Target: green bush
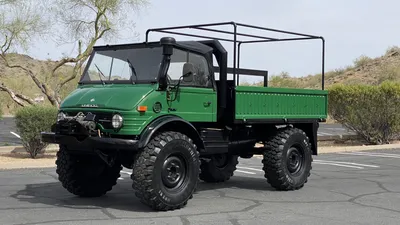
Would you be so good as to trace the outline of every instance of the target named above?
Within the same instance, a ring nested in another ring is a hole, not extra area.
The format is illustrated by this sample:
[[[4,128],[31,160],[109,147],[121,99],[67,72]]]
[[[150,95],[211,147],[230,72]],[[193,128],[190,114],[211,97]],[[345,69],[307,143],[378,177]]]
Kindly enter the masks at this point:
[[[51,125],[55,122],[57,114],[57,108],[48,106],[41,106],[37,105],[35,106],[30,106],[24,107],[17,111],[15,117],[16,124],[17,130],[21,138],[23,145],[32,158],[36,158],[38,153],[42,153],[47,146],[47,144],[41,141],[40,132],[45,131],[51,131]]]
[[[400,83],[390,82],[383,82],[380,86],[357,85],[346,85],[340,84],[332,86],[329,90],[329,114],[340,123],[354,131],[371,144],[387,144],[399,138],[400,130]]]

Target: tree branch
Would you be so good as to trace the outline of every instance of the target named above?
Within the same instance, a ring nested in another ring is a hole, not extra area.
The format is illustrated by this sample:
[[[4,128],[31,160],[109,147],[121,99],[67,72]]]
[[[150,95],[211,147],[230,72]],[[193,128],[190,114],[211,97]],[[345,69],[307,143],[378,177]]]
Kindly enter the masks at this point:
[[[53,68],[52,73],[53,78],[55,75],[56,70],[58,69],[67,63],[75,63],[79,61],[79,58],[64,58],[60,60],[59,60],[55,67]]]
[[[7,67],[12,69],[15,68],[23,70],[25,73],[29,75],[36,85],[41,91],[44,95],[45,94],[48,99],[51,103],[53,105],[54,105],[58,106],[58,102],[56,100],[52,95],[49,90],[46,84],[41,82],[32,71],[32,70],[26,68],[20,65],[10,65],[5,55],[4,54],[0,54],[1,58],[5,61],[5,64]]]
[[[18,105],[22,106],[26,106],[26,102],[27,103],[32,105],[36,103],[33,100],[26,96],[21,94],[15,93],[16,92],[12,90],[6,86],[2,83],[1,85],[0,83],[0,90],[3,91],[7,92],[10,96]]]

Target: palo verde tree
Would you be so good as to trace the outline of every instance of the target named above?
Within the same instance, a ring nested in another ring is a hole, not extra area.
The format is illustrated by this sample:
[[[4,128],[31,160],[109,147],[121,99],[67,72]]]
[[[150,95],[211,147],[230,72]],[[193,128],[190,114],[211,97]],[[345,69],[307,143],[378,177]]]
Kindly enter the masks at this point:
[[[46,97],[49,102],[54,106],[59,107],[61,101],[61,92],[64,86],[76,78],[80,73],[85,62],[91,54],[93,46],[97,44],[101,39],[106,40],[117,36],[121,37],[119,31],[133,29],[135,24],[132,17],[134,13],[139,11],[141,7],[146,6],[148,2],[144,0],[48,0],[40,1],[41,5],[35,0],[0,0],[1,7],[0,14],[0,58],[9,69],[21,70],[27,75]],[[33,44],[36,38],[59,37],[55,41],[78,45],[78,49],[74,51],[73,56],[66,56],[51,64],[46,79],[41,79],[28,65],[18,64],[14,64],[9,55],[17,49],[25,49]],[[23,106],[35,104],[33,100],[28,96],[23,95],[19,90],[14,90],[1,82],[1,75],[0,78],[0,91],[5,91],[18,105]],[[74,69],[66,74],[59,69],[66,65],[72,65]],[[135,31],[131,33],[135,36]]]

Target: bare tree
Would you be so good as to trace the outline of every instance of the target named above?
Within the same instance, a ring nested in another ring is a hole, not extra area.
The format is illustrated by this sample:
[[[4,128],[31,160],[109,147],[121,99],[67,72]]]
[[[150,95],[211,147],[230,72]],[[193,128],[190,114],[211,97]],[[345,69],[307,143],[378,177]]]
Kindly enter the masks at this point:
[[[8,20],[0,21],[0,41],[2,41],[1,50],[1,58],[5,63],[7,67],[22,70],[29,76],[40,90],[47,98],[51,104],[58,107],[61,102],[61,97],[60,93],[65,85],[75,79],[80,72],[85,62],[92,52],[93,46],[101,39],[108,39],[114,37],[120,33],[121,29],[133,29],[135,24],[130,16],[148,3],[146,0],[56,0],[43,1],[54,17],[53,24],[57,24],[61,30],[57,31],[54,28],[52,34],[56,33],[60,34],[61,41],[72,43],[78,43],[78,50],[75,56],[69,57],[63,57],[54,64],[50,72],[51,78],[55,79],[62,75],[67,76],[63,79],[59,79],[53,87],[47,82],[39,79],[37,75],[25,65],[13,65],[7,58],[7,53],[15,46],[23,46],[30,42],[32,37],[43,34],[50,28],[46,26],[48,20],[37,9],[29,11],[28,1],[10,0],[0,0],[10,6],[8,7],[18,11],[12,14],[12,18]],[[22,106],[35,103],[28,97],[18,93],[0,82],[0,90],[8,93],[16,103]],[[74,65],[72,72],[69,74],[60,74],[59,69],[68,63]]]

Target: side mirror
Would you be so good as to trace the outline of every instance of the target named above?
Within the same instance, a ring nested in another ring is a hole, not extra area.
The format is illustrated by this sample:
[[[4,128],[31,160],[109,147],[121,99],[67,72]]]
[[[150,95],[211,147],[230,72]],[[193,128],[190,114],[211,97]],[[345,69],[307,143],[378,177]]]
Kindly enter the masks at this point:
[[[193,64],[191,63],[185,63],[183,67],[182,75],[184,83],[185,82],[192,82],[193,80],[193,76],[195,72],[195,69]]]

